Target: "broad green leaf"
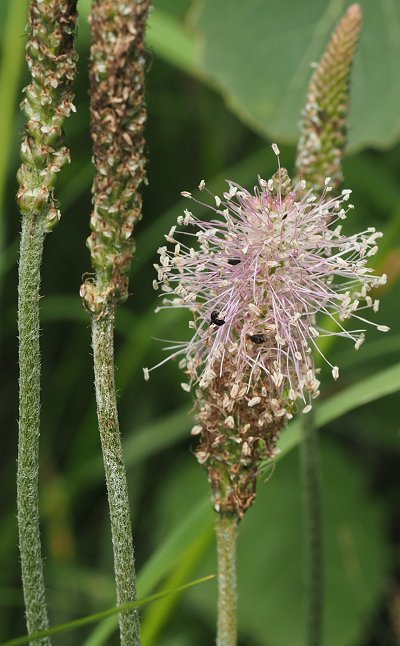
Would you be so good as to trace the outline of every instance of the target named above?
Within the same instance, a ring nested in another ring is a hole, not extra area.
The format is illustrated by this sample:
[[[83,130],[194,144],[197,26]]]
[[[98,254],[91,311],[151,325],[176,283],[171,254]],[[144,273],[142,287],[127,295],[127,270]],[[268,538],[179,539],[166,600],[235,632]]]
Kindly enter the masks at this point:
[[[198,44],[188,31],[186,31],[178,20],[162,10],[155,8],[150,17],[147,35],[147,41],[150,47],[154,49],[157,54],[168,62],[186,71],[193,73],[196,68],[196,64],[199,58]]]
[[[386,456],[390,456],[390,460],[398,459],[400,455],[400,424],[398,412],[399,397],[397,393],[388,398],[383,398],[361,408],[354,412],[349,418],[349,423],[351,426],[356,442],[363,446],[371,454],[375,454],[377,461],[382,463]],[[346,428],[341,429],[339,426],[338,431],[342,436],[346,435]],[[391,494],[395,496],[395,490],[391,488]]]
[[[343,0],[292,2],[288,0],[200,0],[195,25],[199,31],[202,44],[201,71],[224,95],[228,104],[243,120],[260,133],[280,143],[294,143],[298,137],[298,122],[305,100],[306,90],[311,73],[310,64],[319,59],[329,39],[330,33],[350,2]],[[400,69],[397,63],[400,57],[400,4],[383,0],[363,0],[362,5],[364,21],[360,44],[353,71],[349,140],[351,149],[360,149],[367,146],[386,147],[392,145],[400,136]]]
[[[158,2],[155,2],[155,7],[150,13],[147,30],[146,39],[148,46],[155,51],[156,54],[171,64],[183,70],[195,75],[201,73],[198,65],[199,57],[199,46],[197,41],[188,29],[174,16],[170,13],[157,7]],[[90,0],[80,0],[80,9],[81,19],[86,20],[90,12]]]

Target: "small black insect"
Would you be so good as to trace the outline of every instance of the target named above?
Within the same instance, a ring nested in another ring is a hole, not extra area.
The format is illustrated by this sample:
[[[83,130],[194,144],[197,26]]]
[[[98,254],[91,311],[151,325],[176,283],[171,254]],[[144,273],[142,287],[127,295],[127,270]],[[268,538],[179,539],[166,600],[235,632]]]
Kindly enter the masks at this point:
[[[257,344],[261,344],[265,342],[266,340],[264,335],[260,334],[252,334],[254,335],[249,335],[250,340]]]
[[[215,310],[213,312],[212,310],[210,317],[212,325],[213,324],[217,326],[221,326],[225,324],[225,320],[220,318],[219,319],[220,313],[220,312]]]
[[[238,258],[229,258],[227,262],[231,265],[235,265],[240,264],[241,260]]]

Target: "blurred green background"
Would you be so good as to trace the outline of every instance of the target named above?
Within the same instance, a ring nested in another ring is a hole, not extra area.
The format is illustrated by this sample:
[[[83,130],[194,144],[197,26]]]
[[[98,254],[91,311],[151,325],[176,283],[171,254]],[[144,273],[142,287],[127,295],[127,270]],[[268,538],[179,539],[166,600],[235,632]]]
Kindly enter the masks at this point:
[[[156,364],[162,356],[162,344],[151,337],[184,339],[187,327],[177,311],[154,314],[157,294],[151,288],[156,250],[183,207],[179,191],[193,189],[203,177],[213,191],[222,191],[225,177],[252,188],[259,174],[268,178],[277,168],[270,141],[280,144],[282,164],[292,169],[296,151],[297,127],[313,60],[321,55],[331,29],[349,3],[344,1],[234,0],[155,0],[148,33],[147,132],[149,186],[145,189],[143,221],[137,226],[137,252],[131,275],[131,297],[117,314],[116,361],[121,427],[124,438],[134,525],[140,597],[216,571],[207,478],[191,454],[189,398],[180,388],[181,375],[173,361],[153,373],[150,382],[143,382],[142,367]],[[400,51],[400,3],[364,1],[365,26],[354,72],[354,98],[350,121],[350,153],[345,163],[346,186],[353,189],[354,212],[346,223],[347,232],[374,226],[386,233],[375,266],[389,275],[388,285],[380,291],[381,309],[375,320],[391,326],[388,336],[369,330],[366,344],[356,353],[344,341],[330,344],[331,363],[341,366],[341,379],[334,384],[329,370],[322,370],[322,393],[317,412],[321,433],[324,489],[325,585],[324,646],[387,646],[400,643],[400,512],[400,455],[399,432],[400,347],[398,281],[400,273]],[[76,85],[77,112],[66,124],[66,143],[71,148],[72,164],[60,174],[57,189],[63,220],[45,242],[42,293],[42,359],[41,509],[43,550],[52,623],[59,623],[114,605],[111,546],[104,481],[95,416],[89,322],[78,295],[83,273],[91,269],[85,240],[89,232],[91,171],[87,73],[90,39],[87,22],[90,0],[80,0],[79,73]],[[12,0],[2,0],[0,7],[0,287],[1,293],[0,344],[0,426],[2,433],[0,484],[0,640],[25,633],[17,541],[15,486],[17,434],[17,349],[16,304],[19,216],[14,198],[23,119],[17,107],[28,79],[23,57],[26,4]],[[298,451],[286,448],[270,479],[268,472],[260,479],[258,499],[242,523],[239,542],[240,634],[242,646],[299,646],[304,643],[303,529]],[[216,589],[214,581],[148,606],[142,612],[144,646],[206,646],[214,641]],[[114,618],[93,627],[56,636],[55,644],[117,644]],[[295,424],[282,439],[296,446]]]

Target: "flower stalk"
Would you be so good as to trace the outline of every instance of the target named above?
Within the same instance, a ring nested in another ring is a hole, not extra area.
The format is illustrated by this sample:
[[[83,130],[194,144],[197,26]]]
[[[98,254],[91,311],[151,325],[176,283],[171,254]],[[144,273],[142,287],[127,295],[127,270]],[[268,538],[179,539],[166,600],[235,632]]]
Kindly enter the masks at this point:
[[[146,119],[144,98],[145,52],[144,36],[150,0],[137,0],[129,4],[114,0],[94,0],[90,19],[92,38],[90,76],[91,100],[91,120],[95,173],[93,188],[93,212],[90,220],[92,232],[87,242],[95,275],[88,278],[81,287],[81,296],[92,317],[92,338],[98,422],[104,461],[110,513],[116,587],[118,606],[136,600],[135,566],[127,483],[118,419],[114,375],[114,322],[116,306],[128,297],[128,276],[134,249],[133,231],[135,223],[140,219],[142,202],[139,189],[145,178],[145,165],[143,132]],[[133,646],[140,643],[139,612],[135,609],[120,615],[120,635],[122,645]]]
[[[237,642],[237,585],[236,562],[236,547],[238,523],[239,519],[236,514],[220,512],[216,516],[216,531],[217,547],[218,569],[218,611],[217,634],[217,646],[235,646]]]
[[[74,110],[71,86],[75,75],[76,57],[73,47],[76,18],[76,2],[69,0],[31,0],[29,7],[28,34],[26,58],[32,76],[31,83],[26,87],[22,108],[28,119],[21,147],[22,164],[18,172],[19,189],[17,197],[22,216],[22,227],[20,251],[18,301],[19,361],[19,425],[17,483],[18,524],[24,598],[28,634],[48,628],[40,537],[38,491],[40,418],[40,332],[39,321],[40,269],[45,234],[57,224],[60,214],[54,196],[54,186],[57,174],[69,159],[69,151],[61,145],[63,120]],[[50,644],[48,637],[34,643]]]
[[[136,600],[136,582],[133,544],[127,480],[119,427],[117,405],[115,393],[113,337],[114,318],[111,314],[101,318],[92,318],[92,341],[98,422],[107,486],[113,548],[115,576],[117,591],[117,605]],[[135,609],[121,614],[120,619],[121,644],[139,644],[139,610]]]
[[[319,338],[329,333],[346,338],[358,349],[364,340],[364,325],[369,322],[359,311],[370,308],[377,312],[379,303],[367,294],[371,289],[385,283],[386,277],[374,277],[367,266],[368,258],[375,254],[380,233],[370,228],[358,234],[347,236],[342,233],[342,223],[353,206],[349,201],[351,191],[345,188],[339,196],[330,196],[333,188],[328,177],[324,183],[324,190],[315,194],[303,180],[292,182],[286,170],[279,166],[279,148],[274,144],[273,149],[278,158],[278,170],[270,180],[259,178],[253,193],[230,181],[222,196],[211,195],[211,204],[203,203],[186,190],[181,195],[210,209],[212,218],[200,221],[188,208],[165,237],[168,244],[159,248],[160,259],[154,287],[161,290],[161,308],[185,308],[193,315],[189,324],[192,334],[188,341],[173,342],[166,348],[171,354],[158,365],[174,357],[187,376],[182,389],[193,392],[195,425],[191,433],[200,439],[194,454],[207,471],[212,490],[214,507],[218,514],[217,529],[219,544],[227,539],[227,554],[219,546],[221,585],[234,562],[232,554],[233,534],[226,533],[226,519],[241,519],[255,499],[258,475],[263,460],[276,456],[276,444],[281,431],[296,412],[311,413],[313,400],[319,395],[318,370],[314,364],[312,352],[316,350],[330,366],[334,380],[339,378],[339,368],[331,364],[318,347]],[[317,316],[322,311],[336,326],[336,332],[318,325]],[[348,331],[341,322],[351,318],[356,326]],[[143,370],[146,380],[155,367]],[[378,331],[387,332],[387,326],[377,325]],[[200,191],[207,191],[203,180],[199,186]],[[233,598],[225,603],[234,604]]]
[[[304,534],[306,589],[306,638],[305,643],[309,646],[319,646],[322,642],[324,570],[323,557],[323,521],[322,488],[318,430],[315,425],[313,410],[309,415],[303,417],[301,426],[302,440],[300,449],[301,453],[301,469],[304,506]]]

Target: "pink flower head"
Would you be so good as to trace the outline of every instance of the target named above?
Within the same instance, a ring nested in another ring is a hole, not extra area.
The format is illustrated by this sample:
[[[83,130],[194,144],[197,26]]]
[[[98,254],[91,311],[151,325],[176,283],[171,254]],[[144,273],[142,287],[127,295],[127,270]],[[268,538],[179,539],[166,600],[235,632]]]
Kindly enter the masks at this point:
[[[342,235],[342,223],[352,206],[349,202],[351,190],[343,190],[340,196],[330,197],[329,177],[325,183],[325,189],[319,198],[306,189],[303,180],[293,186],[285,169],[280,169],[269,181],[259,178],[253,194],[231,181],[222,197],[213,196],[214,203],[206,206],[215,213],[210,221],[199,220],[187,209],[165,238],[172,246],[159,248],[160,263],[155,266],[159,275],[155,285],[165,292],[162,307],[177,307],[189,309],[194,317],[188,326],[194,331],[190,340],[170,346],[171,357],[183,357],[180,364],[189,376],[191,383],[183,385],[188,391],[192,383],[198,383],[201,389],[207,388],[229,365],[231,385],[248,398],[247,406],[252,407],[272,396],[281,402],[276,407],[276,414],[290,417],[296,400],[300,398],[305,402],[304,413],[310,409],[310,399],[318,395],[319,384],[313,362],[312,351],[320,352],[317,339],[332,334],[350,339],[358,350],[363,340],[367,320],[359,313],[366,308],[378,309],[378,302],[367,295],[371,289],[385,283],[387,276],[375,277],[367,266],[368,259],[377,252],[377,240],[383,235],[371,227],[357,235]],[[317,320],[318,313],[335,324],[324,330]],[[347,329],[343,321],[352,318],[356,329]],[[334,379],[338,378],[338,368],[324,358],[331,367]],[[190,193],[184,192],[183,196],[196,202]],[[387,332],[388,327],[377,325],[379,330]],[[206,190],[203,180],[198,188]]]

